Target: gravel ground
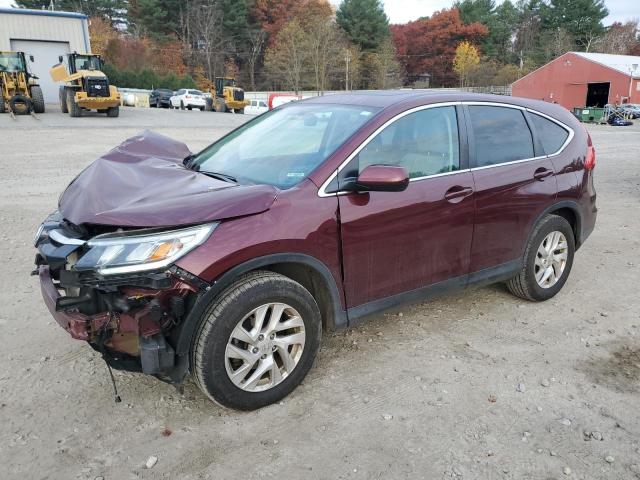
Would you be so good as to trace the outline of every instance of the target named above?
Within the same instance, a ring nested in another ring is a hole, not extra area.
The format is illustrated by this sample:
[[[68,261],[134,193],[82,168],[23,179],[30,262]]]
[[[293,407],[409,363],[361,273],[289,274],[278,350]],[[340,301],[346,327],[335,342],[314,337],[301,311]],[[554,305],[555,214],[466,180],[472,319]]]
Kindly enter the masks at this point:
[[[150,377],[115,372],[123,402],[115,405],[105,365],[87,345],[71,339],[50,317],[41,300],[36,277],[29,277],[33,258],[32,236],[41,219],[52,210],[64,186],[97,156],[146,127],[179,139],[196,151],[245,119],[241,116],[212,113],[123,109],[119,120],[98,116],[74,120],[55,111],[37,119],[0,117],[2,145],[0,187],[0,274],[4,288],[0,292],[0,478],[4,479],[176,479],[278,478],[341,479],[407,478],[534,479],[640,479],[640,214],[640,121],[633,127],[588,126],[599,154],[596,175],[600,211],[596,230],[577,255],[570,279],[559,296],[541,305],[515,299],[500,285],[454,295],[374,317],[358,327],[325,335],[317,362],[304,383],[282,403],[248,414],[225,410],[209,402],[191,382],[183,395]],[[158,459],[151,469],[145,466],[152,455]]]

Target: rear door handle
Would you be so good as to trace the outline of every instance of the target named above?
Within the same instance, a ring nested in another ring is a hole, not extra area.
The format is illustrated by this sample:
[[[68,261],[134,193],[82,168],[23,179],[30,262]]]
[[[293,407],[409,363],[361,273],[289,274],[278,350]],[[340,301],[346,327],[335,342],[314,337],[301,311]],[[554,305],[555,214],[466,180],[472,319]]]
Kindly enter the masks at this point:
[[[447,190],[444,196],[445,200],[451,203],[457,203],[461,201],[465,198],[473,194],[473,190],[471,187],[453,186]]]
[[[544,179],[550,176],[554,173],[552,170],[542,167],[539,167],[534,173],[534,179],[540,181],[544,181]]]

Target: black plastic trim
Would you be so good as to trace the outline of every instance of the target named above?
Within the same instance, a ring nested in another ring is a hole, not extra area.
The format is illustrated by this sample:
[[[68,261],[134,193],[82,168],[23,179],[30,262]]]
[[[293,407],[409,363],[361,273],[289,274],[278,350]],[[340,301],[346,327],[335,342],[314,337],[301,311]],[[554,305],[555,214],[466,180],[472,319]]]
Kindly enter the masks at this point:
[[[572,210],[576,218],[576,226],[575,230],[576,234],[575,243],[576,252],[588,235],[585,236],[582,230],[582,224],[583,226],[581,207],[577,201],[571,200],[562,200],[551,205],[544,210],[534,221],[530,227],[529,235],[527,236],[527,240],[523,246],[523,255],[535,227],[545,215],[547,215],[557,210],[564,208],[568,208]]]
[[[349,325],[351,326],[368,316],[385,311],[400,305],[419,303],[438,296],[462,290],[468,287],[477,287],[503,281],[515,275],[522,268],[522,261],[518,259],[500,265],[450,279],[413,290],[370,302],[359,306],[348,309]]]

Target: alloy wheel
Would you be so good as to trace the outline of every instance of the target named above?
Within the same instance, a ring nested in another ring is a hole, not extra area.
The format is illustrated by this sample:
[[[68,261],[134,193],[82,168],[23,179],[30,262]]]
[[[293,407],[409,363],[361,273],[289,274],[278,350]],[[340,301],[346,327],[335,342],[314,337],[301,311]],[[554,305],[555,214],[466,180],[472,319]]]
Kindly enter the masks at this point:
[[[279,384],[288,377],[298,364],[303,353],[306,337],[303,319],[293,307],[282,303],[269,303],[255,308],[238,323],[232,332],[225,349],[225,365],[227,374],[232,382],[244,391],[257,392],[268,390]]]
[[[568,243],[564,233],[557,231],[552,231],[543,240],[538,249],[536,254],[534,271],[536,280],[539,286],[543,288],[549,288],[555,285],[561,278],[567,264],[568,254]]]

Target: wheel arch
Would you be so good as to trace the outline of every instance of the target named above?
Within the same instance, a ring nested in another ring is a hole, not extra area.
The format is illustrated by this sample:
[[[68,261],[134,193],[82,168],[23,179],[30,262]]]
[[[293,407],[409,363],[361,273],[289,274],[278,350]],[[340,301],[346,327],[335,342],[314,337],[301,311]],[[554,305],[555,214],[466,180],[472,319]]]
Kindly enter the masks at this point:
[[[545,209],[534,221],[527,236],[527,241],[524,246],[523,252],[531,238],[531,236],[536,226],[546,215],[553,214],[563,217],[568,221],[572,228],[574,235],[576,251],[580,246],[582,242],[582,216],[580,212],[580,206],[576,201],[568,200],[564,200],[555,203]]]
[[[203,314],[212,300],[241,275],[256,270],[268,270],[288,277],[304,286],[316,299],[322,315],[323,327],[329,329],[339,328],[347,325],[346,311],[342,307],[341,294],[335,279],[326,265],[314,257],[303,254],[284,253],[264,256],[247,261],[232,268],[223,274],[208,287],[198,298],[181,327],[176,342],[176,353],[180,355],[187,354],[191,349],[193,338],[198,328]]]

